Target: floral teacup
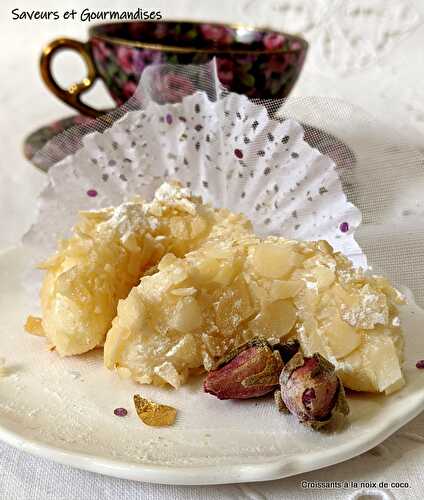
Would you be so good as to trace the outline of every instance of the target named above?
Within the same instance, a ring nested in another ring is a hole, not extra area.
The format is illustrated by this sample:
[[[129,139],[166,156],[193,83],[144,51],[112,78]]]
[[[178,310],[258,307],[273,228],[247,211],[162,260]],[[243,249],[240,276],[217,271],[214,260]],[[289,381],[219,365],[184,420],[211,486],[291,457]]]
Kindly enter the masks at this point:
[[[124,22],[93,26],[89,31],[90,39],[85,43],[65,38],[56,39],[43,49],[40,63],[42,76],[49,89],[62,100],[87,116],[96,117],[104,113],[81,102],[81,95],[90,88],[98,76],[102,79],[115,102],[120,106],[133,95],[142,72],[146,66],[160,63],[181,64],[203,64],[216,57],[218,76],[222,84],[231,91],[262,99],[286,97],[296,81],[302,68],[307,48],[307,42],[298,36],[247,27],[193,22]],[[52,75],[50,66],[52,58],[56,52],[63,49],[70,49],[79,52],[87,64],[88,75],[81,82],[74,84],[68,89],[61,88]],[[161,93],[168,101],[179,100],[182,96],[192,93],[198,82],[192,82],[187,75],[168,74]]]

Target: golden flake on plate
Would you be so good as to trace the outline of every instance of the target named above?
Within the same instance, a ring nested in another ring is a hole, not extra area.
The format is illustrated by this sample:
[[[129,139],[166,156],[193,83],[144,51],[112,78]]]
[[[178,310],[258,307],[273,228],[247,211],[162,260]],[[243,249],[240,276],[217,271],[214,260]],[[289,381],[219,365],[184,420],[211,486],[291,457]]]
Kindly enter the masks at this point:
[[[42,319],[38,317],[36,317],[29,315],[24,326],[24,327],[27,333],[38,336],[45,336],[45,334],[42,325]]]
[[[134,402],[137,413],[139,417],[146,425],[159,427],[172,425],[175,422],[177,411],[176,409],[170,406],[159,404],[144,398],[138,395],[134,395]]]

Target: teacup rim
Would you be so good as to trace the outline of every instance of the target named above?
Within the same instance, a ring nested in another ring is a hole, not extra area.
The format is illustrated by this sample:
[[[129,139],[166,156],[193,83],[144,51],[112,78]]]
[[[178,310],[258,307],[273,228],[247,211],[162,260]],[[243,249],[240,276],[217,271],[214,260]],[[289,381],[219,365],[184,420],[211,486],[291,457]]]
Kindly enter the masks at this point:
[[[166,52],[187,53],[230,54],[266,54],[297,53],[308,49],[309,43],[302,37],[298,35],[276,30],[269,27],[263,27],[240,23],[224,23],[193,20],[194,21],[180,20],[165,20],[161,21],[149,20],[144,21],[124,21],[108,23],[98,23],[91,26],[88,31],[90,40],[94,38],[131,47],[135,47]],[[278,34],[299,42],[301,46],[295,49],[274,49],[248,50],[231,48],[227,49],[219,47],[213,48],[182,47],[177,45],[173,45],[138,41],[102,34],[96,34],[95,32],[98,28],[112,25],[140,23],[140,22],[167,23],[178,23],[207,24],[217,26],[227,27],[233,29],[245,29],[255,31],[267,31]]]

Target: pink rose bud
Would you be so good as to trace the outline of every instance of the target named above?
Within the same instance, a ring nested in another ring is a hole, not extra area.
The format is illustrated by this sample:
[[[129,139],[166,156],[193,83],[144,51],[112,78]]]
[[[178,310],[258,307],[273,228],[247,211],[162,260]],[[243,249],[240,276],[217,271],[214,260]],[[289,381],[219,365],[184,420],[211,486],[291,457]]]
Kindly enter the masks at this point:
[[[218,362],[214,368],[207,376],[204,382],[204,391],[214,395],[220,399],[244,399],[262,396],[272,391],[277,387],[283,364],[280,354],[272,349],[271,345],[264,339],[256,338],[234,349]]]
[[[277,394],[276,401],[281,412],[283,405],[298,418],[300,422],[313,428],[317,429],[328,424],[338,415],[346,416],[350,411],[345,396],[343,385],[336,373],[333,365],[319,354],[315,353],[312,357],[304,357],[299,351],[285,366],[280,375],[281,397]]]

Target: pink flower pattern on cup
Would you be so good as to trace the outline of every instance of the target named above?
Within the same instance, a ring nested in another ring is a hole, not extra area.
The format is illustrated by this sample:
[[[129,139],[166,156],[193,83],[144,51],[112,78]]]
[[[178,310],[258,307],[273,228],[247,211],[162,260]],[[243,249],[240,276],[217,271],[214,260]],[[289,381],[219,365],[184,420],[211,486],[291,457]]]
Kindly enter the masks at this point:
[[[226,86],[231,84],[234,78],[234,74],[235,68],[234,62],[230,59],[226,59],[219,58],[217,61],[217,69],[219,77],[221,83]]]
[[[132,48],[124,46],[119,46],[116,51],[117,59],[121,68],[127,73],[132,73],[134,70],[134,60],[136,52]]]
[[[267,33],[263,38],[263,43],[266,49],[270,50],[274,50],[279,49],[284,46],[285,38],[283,35],[275,33]]]
[[[111,54],[111,50],[109,49],[105,43],[100,40],[93,46],[93,52],[96,59],[103,62],[109,58]]]
[[[221,25],[209,24],[202,24],[200,29],[204,38],[210,41],[212,41],[218,44],[222,44],[227,45],[233,41],[233,36],[231,30],[226,27]]]
[[[195,88],[191,80],[184,76],[169,72],[156,80],[155,85],[155,91],[158,102],[166,102],[173,103],[180,102],[182,98],[193,93]]]
[[[133,96],[136,90],[137,86],[133,81],[126,81],[123,87],[123,92],[125,97],[128,99],[132,96]]]

